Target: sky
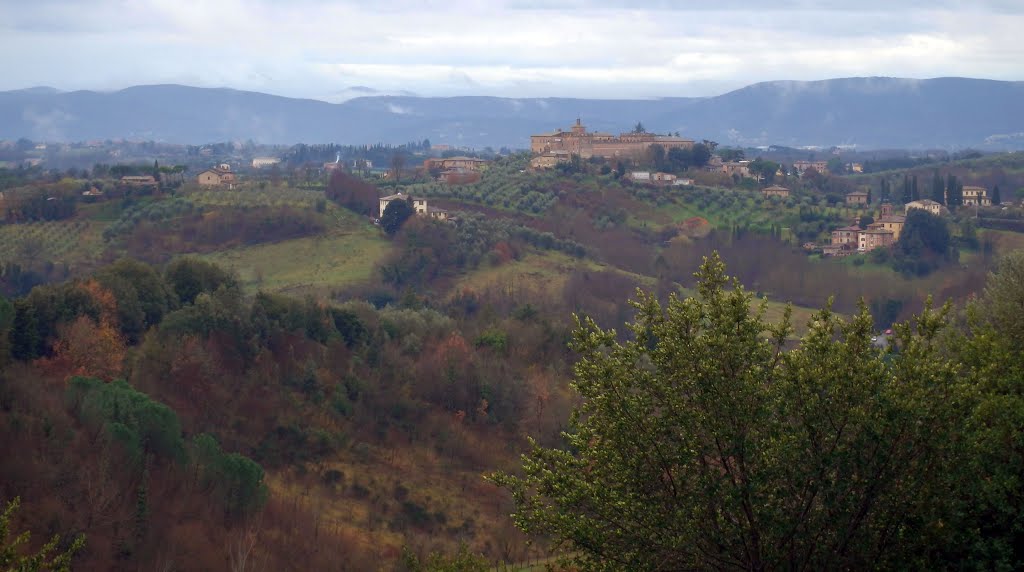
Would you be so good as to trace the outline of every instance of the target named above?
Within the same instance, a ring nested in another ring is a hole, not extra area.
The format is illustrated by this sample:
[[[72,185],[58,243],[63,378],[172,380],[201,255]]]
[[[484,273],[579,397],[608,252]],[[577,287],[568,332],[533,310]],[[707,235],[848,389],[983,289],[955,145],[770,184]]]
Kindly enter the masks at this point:
[[[869,76],[924,78],[954,76],[1024,81],[1024,0],[979,1],[913,0],[714,0],[703,2],[656,0],[476,0],[0,0],[0,91],[47,85],[63,90],[113,90],[135,85],[166,83],[231,88],[334,101],[371,93],[408,93],[427,96],[474,95],[536,97],[642,98],[715,95],[760,81]]]

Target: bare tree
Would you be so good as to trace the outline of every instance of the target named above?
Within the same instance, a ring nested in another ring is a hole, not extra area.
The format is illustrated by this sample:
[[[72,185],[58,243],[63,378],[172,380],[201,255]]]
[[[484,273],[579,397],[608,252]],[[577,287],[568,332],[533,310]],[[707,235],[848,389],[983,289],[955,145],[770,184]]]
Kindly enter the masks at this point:
[[[237,532],[229,543],[229,553],[230,571],[235,572],[247,572],[264,570],[266,563],[266,555],[260,555],[257,549],[261,525],[261,520],[258,515],[254,520],[246,524]]]
[[[405,156],[399,152],[395,152],[391,158],[391,166],[393,173],[394,178],[396,182],[400,182],[401,172],[405,164]]]

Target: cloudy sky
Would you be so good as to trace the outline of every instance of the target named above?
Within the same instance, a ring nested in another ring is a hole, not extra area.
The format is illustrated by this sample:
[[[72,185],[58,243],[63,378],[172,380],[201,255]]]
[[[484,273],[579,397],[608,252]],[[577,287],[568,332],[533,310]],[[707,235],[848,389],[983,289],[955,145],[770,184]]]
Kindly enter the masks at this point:
[[[0,53],[4,54],[0,90],[46,85],[64,89],[115,89],[138,84],[169,83],[254,90],[283,95],[338,100],[362,93],[361,88],[426,95],[481,95],[603,97],[649,97],[717,94],[758,81],[780,79],[807,80],[870,75],[920,78],[958,76],[1011,80],[1024,80],[1024,0],[979,1],[823,0],[713,0],[705,2],[657,0],[445,0],[0,0]]]

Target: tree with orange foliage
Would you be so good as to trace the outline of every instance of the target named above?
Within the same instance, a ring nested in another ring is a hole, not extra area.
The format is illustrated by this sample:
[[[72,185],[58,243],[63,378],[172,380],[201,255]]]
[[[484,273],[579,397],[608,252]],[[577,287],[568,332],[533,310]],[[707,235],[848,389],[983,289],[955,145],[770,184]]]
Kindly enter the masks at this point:
[[[54,356],[42,360],[45,366],[68,377],[75,376],[92,376],[108,381],[121,377],[126,350],[124,340],[116,329],[108,323],[98,323],[86,316],[80,316],[70,323],[60,326],[58,338],[54,345]]]
[[[108,381],[120,377],[126,353],[126,344],[118,329],[117,316],[117,303],[112,293],[103,287],[95,280],[89,280],[78,285],[94,302],[99,309],[98,321],[87,315],[80,315],[69,323],[60,324],[57,329],[58,335],[53,347],[53,356],[42,360],[44,366],[67,377],[76,376],[90,376],[100,378]]]

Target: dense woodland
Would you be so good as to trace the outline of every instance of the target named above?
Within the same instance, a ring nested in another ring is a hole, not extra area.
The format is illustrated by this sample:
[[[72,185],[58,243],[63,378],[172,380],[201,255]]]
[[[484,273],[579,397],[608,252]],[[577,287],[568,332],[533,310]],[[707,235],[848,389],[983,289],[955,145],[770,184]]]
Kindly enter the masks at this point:
[[[120,188],[111,179],[4,171],[7,222],[0,230],[0,363],[0,448],[11,452],[0,466],[0,502],[21,497],[11,530],[32,530],[31,550],[58,533],[64,551],[83,533],[87,540],[73,560],[80,569],[314,569],[443,568],[460,562],[470,568],[545,556],[555,541],[568,539],[588,568],[645,569],[655,565],[602,534],[569,526],[581,515],[565,498],[530,496],[547,453],[537,452],[524,471],[518,456],[537,445],[584,475],[588,456],[619,455],[578,440],[588,430],[618,444],[628,424],[582,426],[571,410],[590,411],[612,389],[581,369],[605,349],[629,351],[636,373],[679,382],[657,343],[678,334],[653,306],[702,305],[694,331],[741,327],[713,344],[702,338],[679,346],[720,366],[723,343],[752,344],[749,358],[800,360],[802,350],[862,364],[829,384],[867,376],[888,392],[880,378],[927,337],[928,351],[908,366],[945,380],[956,371],[957,409],[932,409],[934,394],[898,395],[908,407],[869,410],[883,416],[931,414],[1003,423],[953,442],[958,452],[935,440],[951,431],[940,423],[932,440],[916,440],[940,465],[910,464],[894,480],[957,464],[1000,475],[998,487],[957,490],[957,503],[898,507],[916,522],[874,521],[899,511],[865,514],[865,522],[921,538],[888,561],[894,567],[940,567],[951,562],[1010,568],[1020,565],[1016,469],[1020,436],[1011,333],[1017,322],[998,322],[989,308],[1013,306],[1012,294],[987,294],[967,313],[970,296],[1009,289],[989,275],[1021,243],[1017,233],[983,227],[985,217],[954,205],[945,218],[915,213],[894,249],[834,262],[809,255],[799,245],[875,212],[843,204],[843,192],[868,185],[897,199],[905,172],[878,179],[829,175],[774,180],[795,190],[790,199],[762,198],[756,182],[700,174],[696,188],[659,188],[633,184],[598,162],[568,172],[524,173],[525,156],[499,158],[476,184],[449,186],[415,177],[380,184],[338,169],[316,189],[290,187],[286,177],[271,175],[233,190],[206,191],[180,183]],[[682,538],[700,539],[721,561],[679,549],[678,538],[645,552],[686,567],[773,568],[796,562],[778,551],[778,527],[814,527],[770,513],[768,522],[711,534],[699,526],[679,530]],[[749,404],[713,401],[685,405],[707,420],[739,407],[789,439],[793,411],[776,408],[759,372],[736,380],[708,370],[701,377],[740,385]],[[676,520],[683,505],[660,511],[662,477],[639,465],[610,466],[635,473],[607,493],[638,500],[639,513]],[[750,301],[731,286],[715,295],[693,271],[717,255],[756,297],[769,297],[771,319],[748,318]],[[453,213],[453,222],[435,221],[406,212],[375,225],[379,196],[398,190],[423,197]],[[331,267],[331,249],[350,250],[368,272],[310,286],[314,270],[297,277],[276,275],[278,266]],[[835,537],[857,540],[838,561],[812,555],[792,567],[858,567],[867,551],[886,548],[859,523]],[[871,335],[924,312],[925,320],[907,323],[893,354],[871,349]],[[795,303],[797,316],[777,341],[781,354],[760,345],[784,310],[778,301]],[[943,189],[995,175],[973,157],[962,174],[942,173]],[[754,439],[729,445],[772,452],[768,465],[795,452]],[[762,463],[749,475],[767,479],[756,495],[782,495]],[[752,535],[766,539],[757,559],[736,552]],[[1011,189],[1020,167],[995,159],[991,161]],[[251,253],[269,260],[257,273],[237,262]],[[939,317],[926,306],[926,296],[954,305]],[[779,364],[745,360],[742,371],[765,372]],[[694,458],[680,458],[668,474],[688,475]],[[707,496],[724,484],[705,480],[690,484]],[[970,481],[976,473],[936,472],[936,478]],[[874,403],[862,392],[842,402],[851,407]],[[81,192],[99,186],[112,193],[87,201]],[[1012,221],[1016,211],[992,209],[990,216]],[[654,296],[633,307],[638,287]],[[589,547],[617,547],[619,560]],[[939,541],[965,549],[935,551]],[[623,372],[608,366],[607,384]],[[835,315],[809,313],[828,304]],[[708,425],[694,431],[736,430]]]
[[[271,568],[322,569],[340,561],[369,570],[381,559],[395,559],[401,546],[452,549],[460,539],[493,556],[524,558],[524,545],[480,527],[498,515],[475,518],[457,505],[456,491],[484,502],[496,493],[477,479],[480,472],[508,462],[509,451],[484,445],[491,440],[512,445],[529,433],[553,445],[567,416],[568,396],[560,381],[567,372],[566,331],[529,308],[519,308],[514,318],[459,320],[412,298],[381,310],[363,301],[331,306],[264,293],[247,300],[230,274],[206,263],[182,258],[159,272],[147,264],[124,259],[87,279],[33,289],[27,297],[4,303],[5,367],[0,402],[5,419],[0,434],[7,457],[2,466],[0,497],[22,497],[21,524],[42,534],[84,532],[89,541],[77,559],[85,569],[125,569],[156,561],[187,569],[224,569],[236,545],[258,535],[257,556]],[[424,459],[451,482],[432,494],[423,483],[404,483],[396,466]],[[327,517],[322,503],[343,503],[363,508],[364,518]],[[367,537],[379,529],[406,539],[397,546],[374,546]]]

